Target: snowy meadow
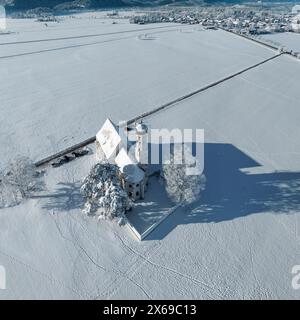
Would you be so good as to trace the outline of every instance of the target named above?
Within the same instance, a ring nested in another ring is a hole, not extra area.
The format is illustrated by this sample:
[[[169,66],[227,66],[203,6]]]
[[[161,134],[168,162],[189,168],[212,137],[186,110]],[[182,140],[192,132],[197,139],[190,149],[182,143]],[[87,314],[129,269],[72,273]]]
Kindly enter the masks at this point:
[[[144,119],[153,128],[205,129],[205,165],[206,187],[194,203],[178,208],[141,242],[123,226],[84,215],[82,209],[84,202],[80,191],[81,183],[96,162],[94,145],[89,154],[57,168],[43,167],[43,190],[35,193],[17,206],[0,209],[0,265],[6,269],[6,290],[0,290],[0,299],[288,299],[299,299],[300,292],[292,288],[292,268],[299,263],[299,235],[300,179],[299,100],[300,62],[287,55],[281,55],[192,96]],[[129,23],[130,12],[125,12],[117,19],[107,18],[105,13],[90,13],[60,17],[59,22],[41,23],[31,19],[7,19],[7,29],[12,33],[0,36],[0,169],[20,154],[36,161],[95,135],[107,117],[116,122],[132,118],[259,63],[278,54],[273,50],[221,30],[205,30],[199,26],[168,24],[133,25]],[[163,190],[152,188],[142,201],[137,203],[130,215],[147,223],[171,209],[175,205]]]

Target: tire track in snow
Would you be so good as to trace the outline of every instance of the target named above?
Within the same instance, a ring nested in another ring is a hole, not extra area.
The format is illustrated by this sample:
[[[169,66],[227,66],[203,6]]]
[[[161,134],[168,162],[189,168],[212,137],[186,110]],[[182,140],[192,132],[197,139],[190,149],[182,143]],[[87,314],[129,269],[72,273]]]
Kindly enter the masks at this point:
[[[121,277],[115,279],[110,283],[108,285],[102,292],[95,297],[95,300],[100,298],[103,299],[110,299],[112,295],[113,295],[120,289],[120,285],[127,279],[121,276]],[[141,268],[141,265],[137,266],[135,265],[139,262],[138,258],[131,263],[124,274],[128,275],[129,278],[130,276],[130,280],[134,282],[135,281],[131,278],[136,272],[137,270]],[[160,242],[156,245],[152,246],[143,254],[147,255],[151,251],[150,255],[152,256],[157,251],[160,246]],[[149,293],[147,293],[145,289],[141,286],[139,285],[140,287],[144,292],[150,301],[152,298]],[[111,228],[112,233],[117,237],[118,237],[115,231]],[[133,255],[135,257],[137,257],[134,253]],[[134,271],[131,270],[134,268]],[[153,251],[154,249],[155,251],[154,253]]]
[[[137,266],[139,262],[139,258],[135,253],[134,256],[138,258],[131,264],[126,273],[131,275],[131,279],[137,272],[137,271],[141,269],[145,262],[142,263]],[[104,293],[104,297],[105,299],[109,299],[120,290],[120,288],[124,281],[124,279],[120,281],[117,286],[115,284],[114,288],[109,290],[108,292]],[[160,249],[160,243],[157,243],[159,244],[150,247],[150,248],[143,254],[148,256],[148,260],[149,259]],[[120,240],[122,245],[122,238],[118,236],[116,232],[113,232],[116,237]],[[118,280],[117,278],[111,285],[116,283]],[[149,300],[153,300],[152,299],[148,293],[149,299]],[[149,252],[149,257],[148,255]],[[131,270],[134,269],[133,271]]]
[[[138,35],[134,35],[123,37],[117,38],[104,40],[95,42],[80,44],[76,44],[60,47],[45,49],[38,50],[34,51],[19,53],[9,55],[1,56],[0,55],[0,60],[6,60],[4,59],[14,58],[31,55],[57,51],[76,48],[91,46],[106,43],[112,42],[116,42],[121,40],[132,39],[142,35],[143,34],[136,34]],[[178,31],[180,29],[175,29],[171,30],[168,30],[153,32],[150,34],[155,34],[162,33]]]
[[[120,278],[124,279],[124,278],[121,274],[119,277],[114,279],[109,283],[105,289],[101,291],[101,293],[98,292],[97,296],[93,298],[95,300],[101,297],[102,299],[104,298],[112,291],[110,287],[116,283],[119,279]],[[83,229],[91,244],[97,249],[96,245],[95,245],[93,240],[90,236],[89,234],[89,230],[77,219],[75,217],[71,216],[72,220],[77,224]],[[139,261],[134,261],[133,263],[129,265],[129,267],[125,273],[125,274],[129,274],[134,265]],[[110,289],[109,293],[105,291],[109,290]]]
[[[122,277],[123,277],[131,282],[141,290],[147,297],[151,300],[150,296],[144,289],[141,285],[129,277],[126,273],[119,270],[115,270],[114,268],[107,269],[107,268],[97,263],[93,257],[77,242],[73,240],[66,237],[63,233],[58,223],[54,217],[54,222],[62,238],[67,241],[72,243],[74,246],[79,248],[93,265],[105,272],[110,272]]]
[[[27,269],[30,271],[34,272],[42,276],[46,279],[52,283],[57,285],[61,287],[69,290],[76,294],[77,296],[82,297],[83,297],[82,294],[73,288],[65,285],[63,282],[35,268],[19,259],[2,251],[0,251],[0,254],[7,257],[8,258],[15,264],[17,263],[22,265]]]
[[[137,32],[135,33],[141,32],[155,30],[159,29],[174,28],[178,28],[179,26],[180,25],[176,25],[172,26],[165,26],[148,28],[144,28],[131,30],[127,30],[104,33],[92,34],[77,36],[61,37],[55,38],[41,39],[22,41],[8,42],[0,43],[0,46],[11,45],[26,44],[39,43],[43,42],[60,41],[78,39],[106,36],[119,34],[132,33]],[[191,26],[187,26],[185,27],[189,27]],[[182,28],[182,26],[179,27]]]
[[[105,43],[114,42],[131,38],[133,38],[133,36],[128,36],[126,37],[118,38],[114,39],[110,39],[101,41],[84,44],[77,44],[66,46],[54,48],[38,50],[36,51],[27,52],[15,54],[3,56],[0,56],[0,60],[4,60],[6,59],[19,57],[37,54],[51,52],[69,49],[77,48],[95,45]]]
[[[172,273],[179,275],[179,276],[189,280],[196,284],[206,288],[207,289],[214,291],[216,289],[215,288],[202,281],[199,280],[189,275],[183,273],[171,268],[161,265],[150,260],[151,257],[148,258],[141,254],[125,243],[124,239],[122,239],[119,235],[115,233],[116,237],[120,240],[123,246],[124,246],[130,251],[137,255],[144,260],[144,263],[148,263],[153,266],[159,268],[163,269]],[[216,293],[219,298],[223,297],[218,293]]]

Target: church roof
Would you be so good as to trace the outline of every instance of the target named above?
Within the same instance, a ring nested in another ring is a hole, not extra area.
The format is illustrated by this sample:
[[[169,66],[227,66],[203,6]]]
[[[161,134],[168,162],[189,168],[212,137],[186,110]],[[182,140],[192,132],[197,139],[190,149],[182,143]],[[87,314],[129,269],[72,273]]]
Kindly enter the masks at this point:
[[[140,183],[144,178],[145,172],[139,168],[139,167],[131,158],[127,153],[124,148],[122,148],[115,159],[115,161],[123,175],[124,175],[125,180],[132,183]]]
[[[110,159],[111,157],[114,153],[119,145],[121,141],[121,138],[118,132],[118,127],[109,119],[107,119],[102,127],[96,136],[97,141],[99,142],[105,155],[107,159]]]

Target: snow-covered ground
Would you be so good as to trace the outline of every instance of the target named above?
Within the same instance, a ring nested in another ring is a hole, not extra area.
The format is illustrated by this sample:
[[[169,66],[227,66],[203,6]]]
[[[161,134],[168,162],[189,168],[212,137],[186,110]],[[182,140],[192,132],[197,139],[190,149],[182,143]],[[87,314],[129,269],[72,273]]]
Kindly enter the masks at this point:
[[[93,153],[56,169],[48,168],[45,176],[46,190],[18,206],[0,210],[0,264],[7,269],[7,290],[0,290],[0,299],[18,298],[100,299],[235,298],[247,299],[286,298],[299,299],[300,292],[292,289],[292,267],[300,262],[299,246],[300,242],[296,235],[296,223],[299,218],[300,194],[299,89],[300,65],[297,60],[287,56],[281,56],[146,119],[152,128],[205,128],[205,171],[207,186],[199,201],[184,209],[179,208],[142,242],[136,241],[125,227],[84,216],[81,211],[82,200],[79,194],[79,184],[95,160]],[[162,25],[166,32],[155,34],[156,40],[144,41],[139,39],[140,32],[124,34],[128,39],[116,40],[117,34],[88,39],[55,40],[51,42],[0,46],[0,68],[2,76],[0,90],[0,135],[1,165],[17,153],[30,155],[35,160],[95,134],[108,116],[116,120],[127,119],[274,55],[274,51],[222,31],[199,31],[199,27]],[[90,26],[90,18],[80,22],[90,28],[88,32],[102,33],[106,30],[129,30],[133,28],[155,28],[161,25],[135,26],[127,24]],[[113,41],[1,59],[2,56],[54,48],[66,45],[102,41],[102,39]],[[62,23],[59,35],[66,36],[76,33],[72,28],[75,20],[64,30]],[[42,27],[34,32],[34,39],[51,38]],[[31,20],[32,29],[38,29]],[[23,38],[20,32],[18,42]]]
[[[84,38],[4,45],[0,45],[0,58],[1,84],[0,88],[1,104],[0,144],[3,149],[0,163],[4,163],[14,152],[28,154],[36,160],[91,136],[95,134],[108,116],[117,122],[134,116],[210,83],[273,55],[272,51],[221,31],[203,31],[199,28],[179,25],[158,24],[138,26],[127,23],[122,25],[102,24],[100,19],[94,20],[72,19],[73,24],[68,20],[60,23],[57,31],[46,31],[42,23],[38,32],[35,21],[26,22],[22,20],[22,24],[32,24],[32,30],[28,25],[24,39],[29,40],[31,35],[34,40],[74,36],[120,32],[124,33]],[[139,35],[153,34],[156,40],[140,40]],[[10,35],[0,39],[2,43],[17,40]],[[20,30],[18,20],[12,20],[10,30],[14,31],[13,24],[16,21],[16,29]],[[21,41],[24,34],[20,31],[17,41]],[[141,32],[140,28],[152,30]],[[79,22],[80,28],[76,27]]]
[[[290,33],[277,33],[266,35],[263,36],[263,39],[273,42],[276,44],[280,45],[278,46],[283,46],[287,48],[296,52],[300,52],[300,33],[292,33],[288,32]]]

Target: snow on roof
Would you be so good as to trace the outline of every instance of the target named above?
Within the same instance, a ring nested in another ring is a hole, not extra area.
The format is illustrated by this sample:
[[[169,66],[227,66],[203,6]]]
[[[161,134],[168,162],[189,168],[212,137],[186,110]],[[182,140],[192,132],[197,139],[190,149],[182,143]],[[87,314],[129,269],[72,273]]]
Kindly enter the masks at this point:
[[[144,178],[145,173],[144,172],[144,171],[140,169],[136,163],[131,159],[127,153],[124,148],[122,148],[115,159],[115,161],[118,166],[120,170],[123,174],[126,181],[133,183],[137,183],[141,182]]]
[[[113,155],[121,141],[121,138],[118,132],[117,126],[109,119],[107,119],[102,127],[96,136],[97,141],[99,142],[107,159],[108,159]]]

